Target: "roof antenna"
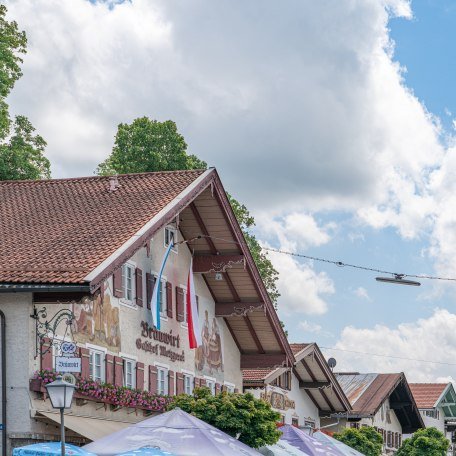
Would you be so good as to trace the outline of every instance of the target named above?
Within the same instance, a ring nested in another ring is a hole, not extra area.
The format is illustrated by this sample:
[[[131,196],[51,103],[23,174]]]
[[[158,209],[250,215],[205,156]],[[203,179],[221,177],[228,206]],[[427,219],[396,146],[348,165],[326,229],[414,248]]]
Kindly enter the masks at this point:
[[[120,186],[117,175],[113,175],[115,176],[110,176],[109,181],[110,185],[109,190],[109,192],[113,192],[117,190]]]

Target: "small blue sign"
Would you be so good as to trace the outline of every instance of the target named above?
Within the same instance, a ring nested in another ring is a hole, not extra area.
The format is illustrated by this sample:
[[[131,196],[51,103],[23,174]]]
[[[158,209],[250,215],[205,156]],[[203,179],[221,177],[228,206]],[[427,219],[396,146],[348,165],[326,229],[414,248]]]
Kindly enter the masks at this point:
[[[4,430],[4,426],[3,423],[0,423],[0,430]]]

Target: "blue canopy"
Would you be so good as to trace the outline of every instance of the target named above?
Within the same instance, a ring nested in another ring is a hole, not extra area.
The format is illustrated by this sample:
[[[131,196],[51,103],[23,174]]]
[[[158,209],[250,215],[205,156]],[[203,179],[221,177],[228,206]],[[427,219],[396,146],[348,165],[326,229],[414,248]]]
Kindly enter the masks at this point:
[[[22,447],[15,448],[13,451],[13,456],[56,456],[61,454],[61,442],[43,442]],[[66,455],[71,456],[97,456],[75,445],[65,444],[65,451]]]
[[[127,452],[121,453],[115,456],[175,456],[175,454],[167,451],[161,450],[157,448],[148,447],[145,447],[138,449]]]

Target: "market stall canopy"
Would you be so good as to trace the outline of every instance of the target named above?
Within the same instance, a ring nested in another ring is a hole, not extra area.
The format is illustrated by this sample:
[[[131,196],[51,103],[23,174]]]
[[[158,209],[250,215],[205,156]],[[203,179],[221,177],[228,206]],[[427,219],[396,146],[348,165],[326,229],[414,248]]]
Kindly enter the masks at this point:
[[[345,444],[338,440],[320,431],[318,431],[313,434],[313,437],[322,442],[328,445],[332,446],[336,448],[346,456],[364,456],[363,454]]]
[[[172,453],[167,451],[163,451],[159,449],[147,447],[145,447],[137,450],[135,450],[119,454],[119,455],[116,456],[176,456]]]
[[[94,452],[99,456],[115,456],[121,453],[127,452],[145,447],[153,447],[174,453],[180,456],[199,456],[203,455],[220,456],[231,456],[242,455],[258,456],[258,452],[203,421],[177,408],[171,411],[148,419],[115,433],[93,442],[83,448],[89,451]]]
[[[14,449],[12,455],[15,456],[56,456],[61,454],[61,442],[45,442],[43,443],[39,443],[17,448]],[[65,444],[65,454],[69,456],[97,456],[89,452],[79,447],[69,444]]]
[[[310,454],[302,451],[286,442],[287,441],[280,441],[275,444],[266,446],[259,449],[258,451],[265,456],[310,456]]]
[[[328,445],[310,436],[301,430],[291,425],[285,425],[280,428],[282,435],[280,440],[285,441],[294,447],[295,447],[307,454],[311,456],[345,456],[343,453],[333,446]]]

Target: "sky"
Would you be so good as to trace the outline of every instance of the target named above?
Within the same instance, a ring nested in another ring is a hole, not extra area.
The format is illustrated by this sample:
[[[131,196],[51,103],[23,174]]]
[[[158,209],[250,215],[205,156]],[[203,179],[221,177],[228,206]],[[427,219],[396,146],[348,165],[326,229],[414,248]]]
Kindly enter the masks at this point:
[[[456,7],[451,0],[289,0],[285,3],[268,0],[188,0],[132,0],[128,2],[73,0],[6,0],[9,13],[28,34],[28,49],[21,77],[8,100],[14,114],[26,114],[46,141],[53,177],[91,175],[110,152],[117,125],[145,115],[158,120],[174,119],[193,153],[218,169],[227,190],[247,206],[258,222],[254,232],[264,246],[399,273],[456,278],[456,181],[455,130],[456,96],[452,90],[456,62],[454,45]],[[456,350],[456,285],[450,281],[424,280],[419,288],[378,283],[377,273],[270,252],[270,257],[279,272],[279,313],[293,342],[316,341],[327,355],[336,358],[338,371],[387,372],[405,371],[412,382],[456,379],[456,365],[451,354]]]

